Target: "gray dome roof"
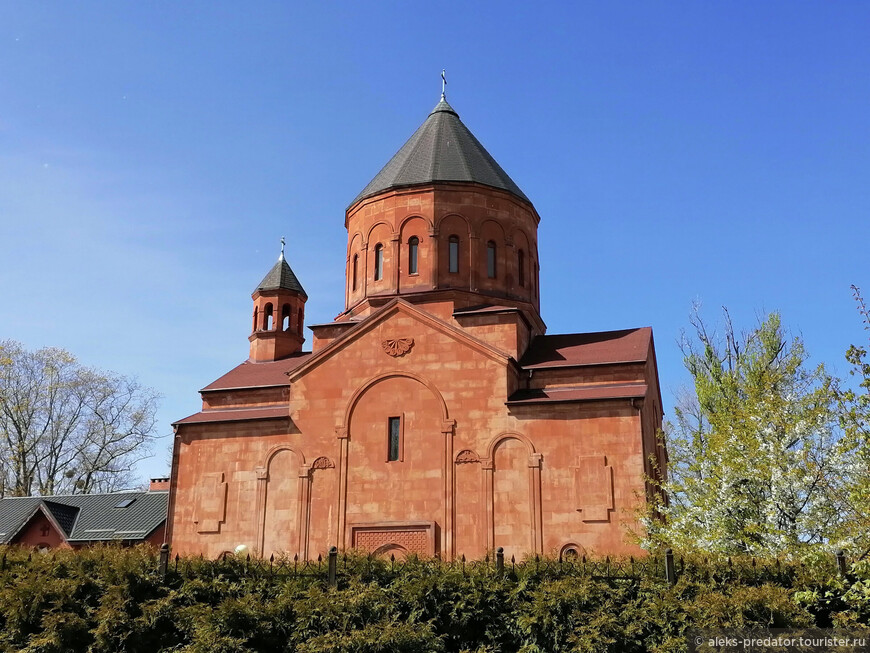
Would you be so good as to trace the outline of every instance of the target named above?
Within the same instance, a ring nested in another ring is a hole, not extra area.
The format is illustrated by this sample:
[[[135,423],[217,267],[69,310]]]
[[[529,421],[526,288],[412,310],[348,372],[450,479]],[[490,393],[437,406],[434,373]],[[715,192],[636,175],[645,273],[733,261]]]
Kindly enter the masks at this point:
[[[266,276],[260,283],[255,291],[268,291],[281,289],[295,291],[307,298],[307,295],[298,279],[282,255]]]
[[[456,113],[443,97],[426,120],[402,147],[351,203],[351,206],[362,199],[382,192],[389,189],[438,182],[472,182],[507,191],[530,203],[527,197],[461,121]]]

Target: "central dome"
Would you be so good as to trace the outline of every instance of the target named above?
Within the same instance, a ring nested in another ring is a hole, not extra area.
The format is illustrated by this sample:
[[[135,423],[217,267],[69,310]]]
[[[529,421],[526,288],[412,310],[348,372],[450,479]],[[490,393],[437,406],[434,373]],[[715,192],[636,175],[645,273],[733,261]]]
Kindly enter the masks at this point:
[[[442,98],[425,121],[383,168],[356,197],[350,206],[363,199],[391,189],[440,182],[471,182],[510,192],[526,202],[532,203],[463,123],[453,108]]]

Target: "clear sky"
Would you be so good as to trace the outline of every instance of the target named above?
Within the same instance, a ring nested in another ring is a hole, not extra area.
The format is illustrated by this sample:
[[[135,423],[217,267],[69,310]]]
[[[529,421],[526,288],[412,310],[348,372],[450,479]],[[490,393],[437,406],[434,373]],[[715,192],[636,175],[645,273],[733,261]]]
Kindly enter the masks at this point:
[[[448,73],[448,99],[471,130],[534,203],[540,215],[541,303],[549,334],[653,326],[666,413],[672,415],[674,392],[687,380],[677,342],[693,302],[699,299],[713,322],[727,305],[738,327],[750,327],[763,312],[778,310],[794,333],[802,335],[814,360],[845,374],[844,350],[865,338],[849,289],[851,282],[870,290],[870,2],[805,2],[490,2],[0,2],[0,338],[67,348],[87,364],[135,376],[163,394],[157,455],[141,465],[141,476],[165,474],[172,421],[199,410],[198,390],[247,357],[252,291],[277,258],[280,236],[288,238],[287,258],[308,292],[307,323],[328,322],[343,309],[345,247],[344,208],[426,117],[439,98],[441,68]]]

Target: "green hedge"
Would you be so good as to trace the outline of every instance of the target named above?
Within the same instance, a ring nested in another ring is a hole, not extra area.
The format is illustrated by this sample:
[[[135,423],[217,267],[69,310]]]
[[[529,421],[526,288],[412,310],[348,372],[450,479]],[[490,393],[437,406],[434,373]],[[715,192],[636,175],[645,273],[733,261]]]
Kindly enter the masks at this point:
[[[626,561],[527,561],[498,573],[492,561],[451,565],[412,559],[402,563],[363,557],[339,558],[338,588],[328,587],[325,563],[300,567],[291,561],[265,562],[231,559],[219,562],[192,558],[172,561],[165,579],[160,574],[153,550],[101,548],[40,554],[10,548],[0,551],[0,651],[56,652],[253,651],[345,652],[422,651],[526,652],[549,651],[685,651],[684,632],[688,628],[835,626],[867,626],[870,622],[870,565],[858,562],[843,579],[828,560],[803,567],[772,561],[686,559],[677,565],[680,577],[674,586],[665,581],[657,564]]]

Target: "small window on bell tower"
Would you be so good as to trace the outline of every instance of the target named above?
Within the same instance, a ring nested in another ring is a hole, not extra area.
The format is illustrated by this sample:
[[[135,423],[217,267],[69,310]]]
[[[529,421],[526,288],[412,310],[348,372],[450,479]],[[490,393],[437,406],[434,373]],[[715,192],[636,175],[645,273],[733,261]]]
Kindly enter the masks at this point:
[[[488,278],[496,278],[496,245],[494,241],[487,241],[487,274]]]
[[[448,242],[448,269],[449,273],[459,273],[459,237],[455,235],[450,235]]]
[[[418,273],[418,258],[419,238],[415,236],[410,238],[408,242],[409,252],[409,259],[408,272],[413,275]]]
[[[374,276],[374,280],[377,281],[381,280],[383,275],[383,245],[379,243],[375,247]]]

